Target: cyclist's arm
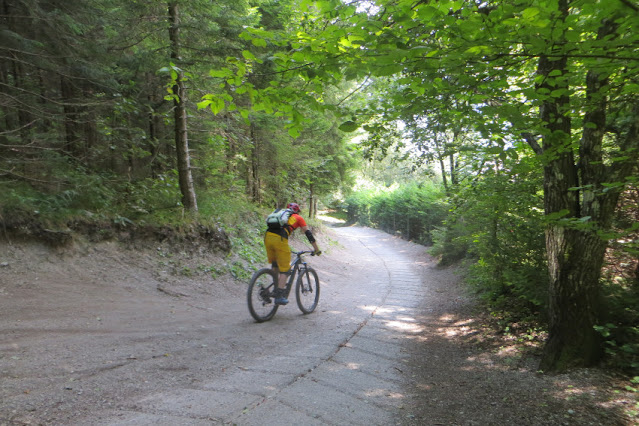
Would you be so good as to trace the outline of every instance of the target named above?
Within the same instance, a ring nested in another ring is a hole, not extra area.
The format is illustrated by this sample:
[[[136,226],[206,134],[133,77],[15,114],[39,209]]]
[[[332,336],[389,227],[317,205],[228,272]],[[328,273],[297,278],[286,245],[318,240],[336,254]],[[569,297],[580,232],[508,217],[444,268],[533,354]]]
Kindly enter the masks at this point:
[[[301,230],[306,236],[316,252],[320,252],[320,250],[313,235],[308,226],[305,225],[300,227]]]

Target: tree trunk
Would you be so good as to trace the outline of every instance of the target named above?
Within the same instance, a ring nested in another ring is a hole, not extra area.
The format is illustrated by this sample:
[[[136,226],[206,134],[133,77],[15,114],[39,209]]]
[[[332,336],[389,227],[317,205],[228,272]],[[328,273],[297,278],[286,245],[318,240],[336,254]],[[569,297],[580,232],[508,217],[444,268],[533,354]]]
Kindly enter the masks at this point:
[[[65,150],[68,154],[76,159],[80,159],[82,155],[81,151],[78,146],[79,140],[77,129],[78,119],[78,113],[77,109],[73,104],[75,101],[75,90],[71,81],[67,77],[62,76],[60,81],[61,95],[63,103],[65,137]]]
[[[182,195],[182,202],[184,207],[189,210],[197,211],[197,204],[190,164],[190,155],[188,141],[187,114],[186,109],[186,89],[182,72],[180,69],[173,88],[175,97],[174,102],[175,138],[179,184]],[[168,9],[170,24],[169,33],[171,44],[171,58],[176,66],[179,62],[180,58],[179,53],[179,13],[177,1],[170,1]]]
[[[314,193],[313,189],[313,185],[310,185],[309,192],[310,190],[309,199],[309,210],[308,217],[313,219],[316,215],[316,210],[315,212],[316,205]]]
[[[433,140],[435,145],[436,151],[437,160],[438,160],[442,175],[442,181],[444,188],[446,194],[450,195],[450,189],[448,183],[447,175],[444,161],[445,151],[440,147],[438,135],[435,131]]]
[[[540,370],[552,372],[561,372],[573,367],[594,366],[601,356],[600,338],[594,329],[598,318],[599,281],[606,244],[596,233],[573,230],[560,225],[551,225],[546,233],[546,244],[548,253],[550,277],[549,334],[540,365]]]
[[[594,365],[602,355],[601,338],[593,328],[598,322],[599,283],[607,242],[598,235],[598,231],[609,229],[618,195],[613,191],[607,194],[602,191],[602,183],[613,176],[605,170],[601,155],[605,125],[606,99],[601,89],[608,83],[592,72],[587,75],[587,95],[590,101],[584,122],[597,124],[595,129],[584,128],[580,146],[580,169],[575,163],[571,141],[570,103],[567,95],[546,100],[540,108],[540,118],[545,124],[547,132],[543,139],[543,147],[532,145],[536,152],[547,158],[544,174],[544,202],[546,215],[556,214],[568,219],[578,219],[565,224],[555,220],[548,227],[546,234],[546,246],[550,279],[549,298],[549,336],[539,368],[545,371],[560,372],[573,367],[586,367]],[[567,87],[563,76],[567,70],[567,61],[565,57],[551,59],[541,56],[537,73],[544,77],[545,83],[537,87],[552,90]],[[564,20],[568,13],[568,0],[559,0],[559,10]],[[579,226],[579,222],[591,222],[592,226]],[[586,188],[581,195],[574,188]],[[581,171],[581,183],[577,172]]]
[[[451,184],[453,187],[458,185],[458,182],[456,168],[456,164],[454,156],[455,155],[451,152],[449,155],[450,169],[450,174]]]
[[[259,142],[256,133],[254,124],[250,124],[250,138],[253,145],[251,156],[251,164],[250,175],[248,180],[249,190],[253,201],[257,203],[261,203],[260,178],[259,146]]]

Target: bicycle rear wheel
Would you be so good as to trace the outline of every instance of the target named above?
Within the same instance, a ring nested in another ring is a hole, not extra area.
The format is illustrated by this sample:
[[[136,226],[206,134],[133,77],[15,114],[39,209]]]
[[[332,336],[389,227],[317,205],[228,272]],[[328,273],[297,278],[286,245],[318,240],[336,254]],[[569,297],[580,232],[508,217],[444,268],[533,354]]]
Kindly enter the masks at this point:
[[[255,272],[249,284],[247,294],[248,308],[251,315],[257,322],[262,322],[270,320],[275,314],[278,308],[274,301],[273,291],[276,287],[277,278],[272,269],[264,268]]]
[[[299,309],[305,314],[309,314],[313,312],[318,304],[320,293],[320,285],[318,276],[315,270],[309,267],[301,271],[296,283],[296,298]]]

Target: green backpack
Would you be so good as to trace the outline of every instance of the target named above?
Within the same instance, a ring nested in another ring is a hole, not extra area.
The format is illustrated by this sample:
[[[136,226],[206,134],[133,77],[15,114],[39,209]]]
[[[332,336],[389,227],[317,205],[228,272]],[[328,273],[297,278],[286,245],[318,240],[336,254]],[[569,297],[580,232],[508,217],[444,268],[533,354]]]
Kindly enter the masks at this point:
[[[277,209],[268,215],[266,219],[266,223],[269,229],[278,230],[282,228],[287,225],[290,217],[293,212],[291,209]]]

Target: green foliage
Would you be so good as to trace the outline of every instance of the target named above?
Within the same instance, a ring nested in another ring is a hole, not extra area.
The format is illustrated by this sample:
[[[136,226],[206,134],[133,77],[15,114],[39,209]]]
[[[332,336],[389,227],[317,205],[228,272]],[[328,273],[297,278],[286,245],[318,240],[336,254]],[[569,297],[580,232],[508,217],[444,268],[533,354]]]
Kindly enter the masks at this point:
[[[23,182],[10,185],[6,183],[0,185],[5,186],[5,190],[0,191],[0,212],[6,221],[19,223],[23,218],[50,224],[63,223],[72,217],[79,216],[93,215],[113,205],[118,195],[118,187],[106,184],[111,176],[105,175],[92,175],[81,172],[68,172],[65,182],[55,191],[50,191],[43,188],[38,188]]]
[[[266,256],[263,244],[266,214],[263,210],[257,209],[246,202],[232,202],[230,198],[217,198],[211,219],[216,221],[227,233],[231,238],[232,249],[227,262],[228,270],[235,279],[246,283],[255,270],[266,265]],[[229,201],[225,204],[220,201]]]
[[[369,190],[356,192],[346,199],[345,204],[348,214],[349,222],[358,222],[363,225],[379,228],[389,233],[398,234],[407,239],[429,245],[432,241],[432,231],[443,222],[446,213],[447,207],[443,199],[443,192],[438,186],[428,182],[397,186],[387,190]]]
[[[544,310],[547,302],[548,279],[546,269],[543,210],[540,170],[534,168],[534,159],[523,157],[516,162],[511,161],[503,162],[499,168],[487,168],[469,185],[459,185],[451,199],[452,206],[444,228],[438,229],[433,254],[441,256],[443,263],[451,263],[463,257],[472,260],[467,280],[492,302],[510,304],[507,299],[518,299],[523,306],[527,306],[534,311]]]
[[[639,285],[635,282],[620,281],[616,282],[607,282],[603,287],[602,325],[594,327],[605,340],[605,349],[608,356],[608,362],[615,367],[623,369],[635,375],[639,374]]]

